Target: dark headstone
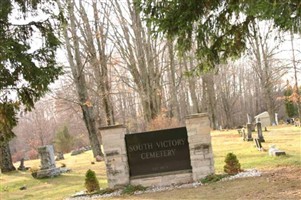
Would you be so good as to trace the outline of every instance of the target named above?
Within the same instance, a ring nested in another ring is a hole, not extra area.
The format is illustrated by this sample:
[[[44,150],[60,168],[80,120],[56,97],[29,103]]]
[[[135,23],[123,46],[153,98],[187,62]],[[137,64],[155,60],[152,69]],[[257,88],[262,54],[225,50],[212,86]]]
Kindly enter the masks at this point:
[[[18,189],[22,190],[26,190],[28,188],[25,186],[23,186]]]
[[[283,151],[279,150],[280,151],[275,151],[274,154],[274,156],[286,155],[287,154]]]
[[[265,142],[262,132],[262,127],[260,122],[259,122],[256,124],[257,126],[258,140],[261,142]]]
[[[20,161],[20,167],[19,165],[18,170],[22,171],[26,171],[27,169],[24,165],[24,159],[23,157]]]
[[[263,149],[261,143],[261,141],[257,138],[254,139],[256,146],[256,148],[260,151],[264,150]]]
[[[253,141],[252,135],[252,131],[253,125],[249,123],[247,125],[247,136],[246,141]]]

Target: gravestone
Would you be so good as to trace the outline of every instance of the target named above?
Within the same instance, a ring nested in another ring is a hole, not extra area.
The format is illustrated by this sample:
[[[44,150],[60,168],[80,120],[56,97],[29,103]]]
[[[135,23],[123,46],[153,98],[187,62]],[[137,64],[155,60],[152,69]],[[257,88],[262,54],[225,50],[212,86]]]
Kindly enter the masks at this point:
[[[55,161],[64,160],[64,154],[60,152],[59,152],[56,157]]]
[[[256,122],[256,123],[261,122],[261,126],[264,127],[265,130],[267,130],[267,126],[270,126],[271,124],[269,113],[266,111],[262,113],[261,113],[254,117]]]
[[[261,141],[257,138],[254,139],[256,146],[256,148],[260,151],[264,150],[263,149],[261,143]]]
[[[54,156],[54,152],[53,147],[52,145],[48,145],[40,147],[39,146],[38,150],[41,161],[41,167],[39,171],[37,173],[37,178],[48,178],[60,175],[60,168],[56,168]]]
[[[24,165],[24,159],[23,157],[20,161],[20,167],[19,165],[18,170],[22,171],[26,171],[26,167]]]
[[[271,156],[275,156],[286,155],[285,151],[281,150],[279,150],[279,149],[274,146],[276,145],[271,145],[271,147],[269,149],[269,155]]]
[[[251,123],[248,123],[247,126],[247,139],[246,137],[245,141],[253,141],[252,134],[252,127],[253,127]]]
[[[247,134],[246,136],[245,128],[243,128],[241,129],[242,133],[242,135],[244,142],[247,138]]]
[[[256,124],[257,126],[258,140],[261,142],[265,142],[262,132],[261,122],[259,122]]]
[[[275,125],[279,125],[278,117],[278,113],[275,113]]]

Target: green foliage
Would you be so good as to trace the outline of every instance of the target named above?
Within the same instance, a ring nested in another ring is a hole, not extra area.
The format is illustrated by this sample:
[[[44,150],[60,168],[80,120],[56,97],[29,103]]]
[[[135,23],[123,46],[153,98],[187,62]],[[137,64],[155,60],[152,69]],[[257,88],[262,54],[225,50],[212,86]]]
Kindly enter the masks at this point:
[[[71,135],[70,134],[68,129],[65,125],[64,128],[56,133],[54,141],[55,147],[55,148],[57,152],[66,153],[70,152],[73,148],[74,142],[74,137]]]
[[[292,117],[296,116],[298,114],[297,110],[298,111],[297,107],[294,103],[290,98],[290,97],[293,93],[293,89],[288,83],[287,86],[284,92],[285,100],[284,98],[286,112],[287,116],[291,118]]]
[[[219,181],[224,178],[228,176],[227,174],[211,174],[209,175],[208,175],[204,178],[199,181],[202,181],[200,182],[204,184],[207,183],[211,183]]]
[[[115,189],[107,188],[103,189],[102,189],[95,193],[96,194],[102,195],[107,194],[108,194],[112,193],[116,191]]]
[[[145,191],[147,188],[141,185],[128,185],[123,189],[122,194],[134,195],[133,194],[137,191]]]
[[[0,107],[1,119],[0,121],[1,127],[11,128],[17,124],[16,114],[21,104],[26,110],[30,110],[34,107],[34,103],[40,99],[48,90],[48,85],[56,80],[61,73],[61,68],[56,64],[55,53],[60,44],[59,40],[55,35],[54,27],[53,26],[55,19],[51,9],[55,1],[53,0],[48,1],[38,0],[31,1],[27,0],[23,1],[17,0],[0,0],[0,42],[1,46],[0,51]],[[6,142],[11,139],[14,135],[11,130],[0,130],[0,136],[1,140]],[[41,21],[34,20],[37,16],[43,12],[52,18]],[[36,41],[33,49],[33,41],[37,40],[34,35],[41,35],[41,40],[40,44]],[[18,23],[19,18],[23,18],[28,23]]]
[[[85,178],[86,176],[85,181],[85,186],[87,190],[87,192],[91,193],[92,192],[101,190],[100,189],[99,183],[96,176],[96,175],[94,171],[89,169],[86,173]]]
[[[234,175],[242,171],[241,168],[240,164],[235,154],[231,153],[228,153],[225,159],[226,166],[225,164],[224,167],[224,172],[225,172],[230,175]]]
[[[143,13],[148,24],[152,29],[155,35],[158,36],[162,33],[169,38],[176,39],[180,52],[190,51],[192,43],[196,43],[196,49],[199,62],[199,69],[203,71],[209,70],[215,67],[215,65],[224,62],[229,58],[238,57],[243,50],[244,52],[246,45],[246,39],[249,33],[249,26],[255,19],[262,20],[273,20],[277,26],[284,30],[288,30],[292,29],[295,32],[301,33],[301,5],[299,0],[293,0],[289,1],[285,0],[268,1],[258,0],[231,1],[211,0],[204,0],[201,2],[198,0],[191,0],[187,1],[179,0],[164,0],[160,1],[152,0],[135,0],[134,2],[137,9]]]

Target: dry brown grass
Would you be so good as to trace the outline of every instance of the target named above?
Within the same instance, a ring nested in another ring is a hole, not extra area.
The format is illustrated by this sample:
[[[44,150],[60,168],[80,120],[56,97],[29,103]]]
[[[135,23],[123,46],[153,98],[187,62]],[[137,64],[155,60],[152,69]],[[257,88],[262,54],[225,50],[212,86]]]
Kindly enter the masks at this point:
[[[178,200],[182,199],[199,200],[263,200],[269,199],[294,200],[301,200],[301,169],[296,167],[281,167],[271,170],[263,171],[262,177],[254,177],[239,179],[223,182],[219,182],[200,186],[196,188],[180,189],[169,191],[155,193],[151,193],[133,196],[127,196],[111,198],[110,199],[118,200],[129,199],[136,200],[140,199],[149,200],[171,200],[169,199]]]

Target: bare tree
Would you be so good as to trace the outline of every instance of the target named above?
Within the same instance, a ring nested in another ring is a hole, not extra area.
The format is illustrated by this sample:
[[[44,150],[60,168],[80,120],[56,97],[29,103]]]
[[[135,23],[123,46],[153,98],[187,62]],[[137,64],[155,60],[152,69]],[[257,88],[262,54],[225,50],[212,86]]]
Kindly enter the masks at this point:
[[[176,81],[176,61],[175,56],[174,45],[172,40],[168,40],[167,43],[168,48],[169,64],[169,68],[168,72],[169,78],[169,83],[170,87],[169,90],[171,94],[171,113],[172,113],[171,117],[175,117],[179,122],[181,119],[180,113],[180,109],[177,92],[178,89]]]
[[[79,104],[81,108],[83,114],[83,118],[88,131],[89,137],[90,142],[92,147],[94,158],[98,155],[104,156],[101,151],[100,144],[97,136],[96,119],[94,108],[91,102],[91,98],[88,94],[88,88],[84,72],[85,62],[83,62],[80,50],[80,38],[78,34],[76,25],[75,8],[75,3],[73,0],[69,0],[65,3],[67,3],[67,10],[66,10],[68,18],[69,25],[68,27],[66,23],[63,28],[63,32],[65,45],[68,57],[68,61],[70,66],[73,77],[74,84],[76,85],[76,89],[78,96]],[[63,6],[60,1],[60,0],[57,0],[58,4],[62,13],[64,10]]]
[[[295,98],[291,98],[297,105],[299,117],[299,120],[301,120],[301,97],[298,82],[298,78],[297,74],[298,74],[297,66],[297,62],[295,54],[294,40],[294,35],[293,30],[290,30],[291,41],[292,55],[292,63],[294,71],[294,77],[295,83],[293,95],[294,94]]]
[[[78,10],[79,16],[81,20],[76,20],[77,27],[80,31],[82,38],[80,41],[84,51],[87,55],[82,54],[87,60],[91,67],[93,73],[94,81],[96,88],[95,94],[98,98],[102,100],[102,105],[105,111],[105,123],[101,123],[104,125],[114,125],[114,117],[113,104],[111,99],[110,90],[109,76],[108,71],[108,64],[111,52],[107,52],[107,48],[109,27],[108,18],[110,14],[110,6],[105,2],[93,1],[91,6],[89,3],[86,6],[88,9],[93,10],[93,16],[90,20],[87,11],[87,9],[80,0],[78,7],[75,3],[75,8]],[[102,13],[102,19],[101,21],[99,14]]]
[[[251,46],[251,50],[253,55],[254,55],[253,60],[254,62],[252,66],[258,78],[261,85],[267,110],[270,116],[271,123],[275,125],[275,118],[276,106],[274,94],[274,85],[275,81],[277,81],[286,73],[285,69],[274,57],[281,42],[280,40],[276,41],[276,45],[272,46],[269,40],[271,40],[271,37],[275,36],[278,32],[275,33],[275,31],[271,23],[265,21],[265,25],[266,30],[263,30],[262,26],[257,23],[254,20],[251,26],[253,32],[249,38],[249,42]]]
[[[206,109],[209,114],[210,122],[211,122],[211,126],[214,130],[217,129],[217,124],[218,126],[217,119],[216,107],[217,105],[216,94],[214,80],[214,73],[212,72],[208,72],[202,76],[203,86],[203,90],[204,94],[203,94],[205,97]]]
[[[116,0],[113,2],[114,13],[119,26],[114,25],[116,21],[111,20],[112,26],[114,30],[114,34],[112,36],[118,51],[133,79],[135,89],[139,95],[143,110],[144,120],[148,122],[157,116],[161,109],[161,86],[160,82],[161,74],[161,70],[158,62],[157,51],[157,41],[151,38],[150,30],[148,30],[141,20],[139,13],[130,1],[122,2]]]

